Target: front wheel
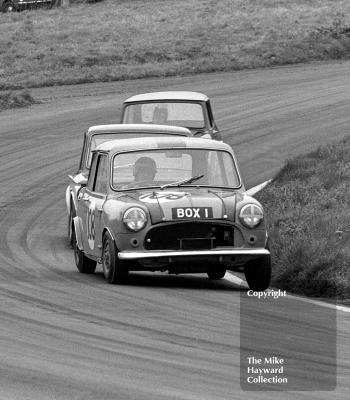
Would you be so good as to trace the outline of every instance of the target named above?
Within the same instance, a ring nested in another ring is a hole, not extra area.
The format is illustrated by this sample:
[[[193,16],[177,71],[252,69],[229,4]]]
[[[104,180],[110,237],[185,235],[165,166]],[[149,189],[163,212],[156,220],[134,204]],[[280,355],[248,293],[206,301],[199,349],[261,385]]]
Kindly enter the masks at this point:
[[[262,291],[268,288],[270,283],[271,277],[271,265],[270,256],[265,256],[267,257],[260,258],[253,260],[249,261],[244,267],[245,277],[250,289],[256,291]]]
[[[92,274],[95,272],[96,268],[96,261],[93,260],[85,256],[85,254],[78,247],[76,238],[76,234],[77,233],[73,232],[73,241],[74,255],[76,266],[77,268],[80,273],[88,274]]]
[[[126,282],[128,277],[128,271],[126,263],[118,259],[117,254],[117,250],[113,239],[110,234],[106,232],[103,238],[102,261],[103,272],[106,280],[110,283],[115,284],[122,284]]]
[[[74,246],[75,235],[74,230],[74,223],[73,219],[76,215],[74,208],[70,210],[68,218],[67,231],[67,236],[69,245],[73,248]]]

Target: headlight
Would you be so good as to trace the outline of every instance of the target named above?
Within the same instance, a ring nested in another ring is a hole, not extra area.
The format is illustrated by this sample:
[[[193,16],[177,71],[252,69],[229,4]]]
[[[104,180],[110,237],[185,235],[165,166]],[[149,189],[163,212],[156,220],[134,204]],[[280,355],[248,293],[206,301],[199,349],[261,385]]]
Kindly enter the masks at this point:
[[[263,219],[263,211],[261,207],[255,204],[248,204],[244,206],[243,206],[239,214],[239,218],[242,224],[248,228],[252,228],[256,227],[260,224]]]
[[[140,208],[136,207],[132,207],[125,211],[123,218],[124,223],[130,230],[134,231],[138,231],[144,228],[147,222],[147,216],[145,212]]]

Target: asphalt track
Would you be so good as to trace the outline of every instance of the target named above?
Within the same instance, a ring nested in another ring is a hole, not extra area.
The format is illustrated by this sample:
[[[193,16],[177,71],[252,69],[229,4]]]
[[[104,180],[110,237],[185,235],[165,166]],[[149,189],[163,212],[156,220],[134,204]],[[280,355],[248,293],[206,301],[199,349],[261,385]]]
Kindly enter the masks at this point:
[[[131,94],[159,90],[197,90],[210,95],[218,125],[224,132],[225,140],[235,147],[248,188],[270,178],[288,157],[304,152],[320,144],[350,135],[350,63],[317,64],[253,71],[39,89],[33,91],[33,95],[44,102],[22,110],[13,110],[0,113],[1,162],[0,167],[0,222],[0,400],[21,399],[31,400],[64,399],[189,399],[347,399],[350,391],[350,326],[349,313],[337,311],[336,331],[331,325],[324,307],[320,306],[316,326],[331,337],[335,330],[337,343],[337,387],[332,391],[251,392],[240,389],[240,300],[242,288],[230,281],[211,282],[203,276],[173,276],[157,274],[134,274],[126,287],[105,284],[100,267],[94,276],[85,276],[78,273],[74,265],[73,255],[66,243],[66,218],[64,194],[68,181],[67,174],[74,171],[78,162],[84,129],[94,124],[118,122],[121,102]],[[257,336],[261,330],[275,338],[276,347],[281,343],[280,332],[282,317],[287,315],[292,324],[300,322],[300,310],[304,303],[280,311],[277,300],[272,308],[260,308],[264,317],[256,320]],[[318,357],[312,350],[315,343],[310,338],[308,359],[317,365]],[[299,376],[302,390],[304,370],[288,372]],[[305,321],[305,335],[316,327]],[[254,334],[251,345],[254,349]]]

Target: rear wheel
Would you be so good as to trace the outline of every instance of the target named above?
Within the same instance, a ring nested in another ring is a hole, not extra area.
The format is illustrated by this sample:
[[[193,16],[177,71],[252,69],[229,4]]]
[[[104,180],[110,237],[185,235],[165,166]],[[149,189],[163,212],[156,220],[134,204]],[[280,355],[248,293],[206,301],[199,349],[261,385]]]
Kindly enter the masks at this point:
[[[77,268],[80,273],[88,274],[92,274],[95,272],[96,268],[96,261],[93,260],[85,256],[85,254],[78,247],[76,238],[76,234],[77,233],[73,232],[73,241],[74,255],[75,261]]]
[[[128,277],[128,271],[126,263],[118,259],[117,254],[117,250],[113,239],[110,234],[106,232],[103,238],[102,261],[103,272],[106,280],[110,283],[115,284],[122,284],[126,282]]]
[[[207,274],[209,278],[209,279],[216,280],[222,279],[225,275],[226,273],[226,269],[220,266],[215,267],[213,269],[209,270]]]
[[[265,257],[249,261],[244,267],[245,277],[250,289],[256,291],[262,291],[268,288],[270,283],[271,277],[271,266],[270,255]]]

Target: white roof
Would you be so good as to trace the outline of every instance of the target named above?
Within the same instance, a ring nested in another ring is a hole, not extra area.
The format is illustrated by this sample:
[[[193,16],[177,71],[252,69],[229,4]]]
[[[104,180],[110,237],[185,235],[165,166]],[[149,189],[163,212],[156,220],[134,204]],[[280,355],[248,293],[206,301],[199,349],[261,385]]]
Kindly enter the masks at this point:
[[[91,126],[88,130],[88,134],[97,133],[134,133],[162,133],[186,136],[193,136],[190,130],[186,128],[182,127],[166,125],[148,124],[108,124],[104,125]]]
[[[228,144],[214,140],[208,139],[189,137],[172,136],[172,137],[161,136],[159,137],[151,137],[144,140],[137,138],[133,138],[120,140],[116,139],[102,143],[96,149],[109,152],[137,151],[157,149],[168,148],[187,148],[221,150],[233,152],[232,148]]]
[[[189,91],[165,91],[163,92],[154,92],[135,95],[125,100],[124,103],[135,102],[155,101],[160,100],[162,101],[167,100],[175,100],[186,101],[184,100],[193,101],[208,101],[209,99],[207,96],[201,93]]]

